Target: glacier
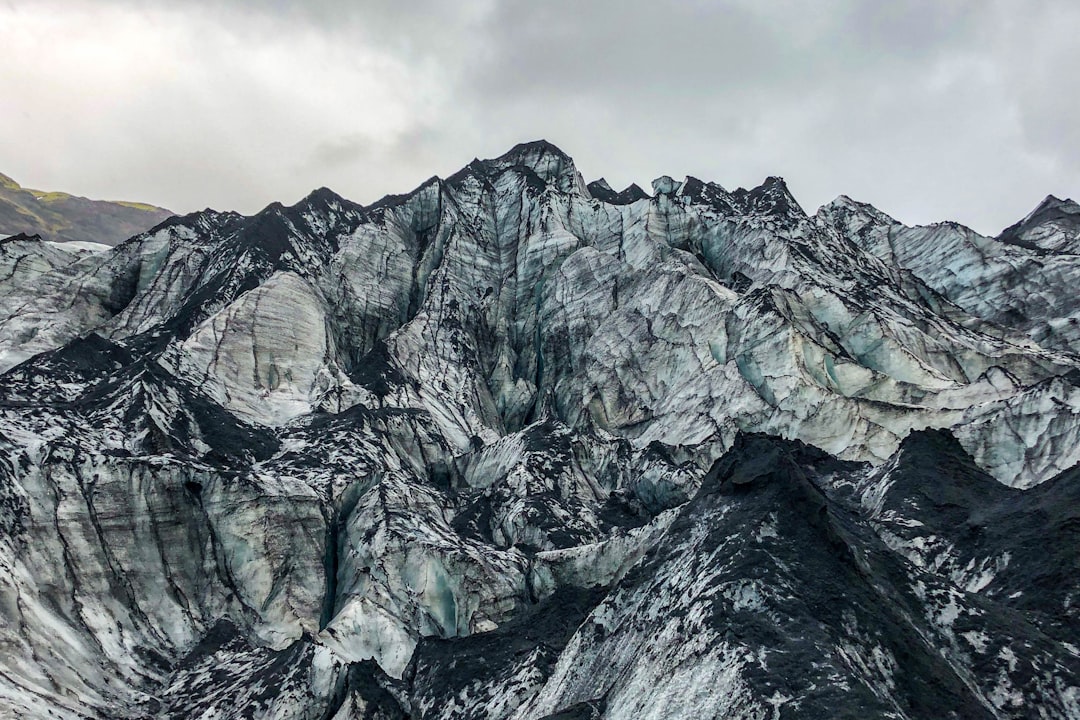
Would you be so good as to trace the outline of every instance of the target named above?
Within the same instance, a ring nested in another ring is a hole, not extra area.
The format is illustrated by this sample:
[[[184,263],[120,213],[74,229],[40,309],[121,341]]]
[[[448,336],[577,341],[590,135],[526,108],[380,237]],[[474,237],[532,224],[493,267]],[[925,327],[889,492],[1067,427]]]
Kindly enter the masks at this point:
[[[364,207],[321,188],[291,207],[275,203],[253,216],[209,210],[171,219],[115,247],[65,246],[22,234],[0,241],[0,715],[23,718],[514,718],[1080,718],[1080,300],[1080,205],[1051,197],[995,239],[950,222],[913,228],[845,195],[808,215],[777,176],[750,190],[663,176],[647,191],[585,181],[568,154],[541,140]]]

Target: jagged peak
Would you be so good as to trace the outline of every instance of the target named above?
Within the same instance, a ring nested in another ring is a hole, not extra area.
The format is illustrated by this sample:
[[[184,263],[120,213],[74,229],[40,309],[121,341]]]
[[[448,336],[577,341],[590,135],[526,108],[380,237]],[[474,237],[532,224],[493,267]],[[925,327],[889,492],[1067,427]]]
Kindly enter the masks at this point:
[[[868,221],[886,225],[899,224],[896,220],[886,213],[880,210],[871,204],[855,200],[846,194],[842,194],[819,207],[815,214],[817,218],[828,219],[841,214],[854,215]]]
[[[670,176],[664,175],[653,180],[651,184],[655,195],[669,195],[676,194],[682,187],[683,183],[675,180]]]
[[[283,203],[279,201],[273,201],[255,214],[251,217],[256,218],[264,216],[277,215],[281,214],[285,207]]]
[[[535,157],[553,156],[565,162],[573,163],[572,158],[558,147],[544,138],[517,144],[508,151],[490,162],[499,163],[505,162],[515,164],[528,164],[528,160]]]
[[[450,177],[445,181],[437,176],[431,176],[409,192],[402,194],[388,194],[363,209],[369,212],[383,210],[401,205],[418,196],[433,189],[440,193],[447,184],[453,184],[467,174],[474,163],[482,162],[474,159],[470,164]]]
[[[363,207],[326,187],[321,187],[314,190],[294,205],[284,210],[288,214],[299,213],[303,216],[312,214],[330,216],[340,212],[363,212]]]
[[[1075,214],[1080,213],[1080,204],[1069,198],[1061,199],[1050,193],[1046,197],[1029,216],[1037,214],[1038,212],[1050,209],[1059,209],[1071,214]]]
[[[0,246],[7,244],[10,244],[24,242],[41,242],[43,241],[41,236],[37,234],[29,234],[21,232],[16,234],[8,236],[0,237]]]
[[[306,211],[319,210],[334,206],[360,208],[357,204],[349,200],[327,187],[323,186],[315,189],[292,205],[287,205],[278,201],[272,202],[252,216],[252,219],[270,216],[292,217],[297,213],[302,213]]]
[[[492,160],[480,161],[486,170],[502,171],[515,167],[526,167],[546,184],[552,185],[561,191],[588,196],[588,190],[572,158],[549,141],[541,139],[516,145],[507,152]]]
[[[1060,213],[1071,215],[1080,213],[1080,205],[1071,199],[1061,199],[1050,193],[1030,212],[1018,222],[1002,233],[1002,235],[1006,234],[1009,230],[1041,221],[1045,216]]]
[[[262,257],[274,264],[278,263],[283,256],[294,253],[293,246],[297,239],[288,219],[285,207],[280,203],[272,203],[261,211],[246,221],[236,235],[232,236],[231,241],[238,246],[245,248],[245,252],[254,252],[256,256]]]
[[[731,193],[732,198],[748,213],[767,215],[785,215],[792,214],[805,217],[805,212],[794,197],[783,178],[779,176],[769,176],[759,185],[749,190],[739,188]]]
[[[910,498],[916,496],[925,501],[928,497],[947,502],[951,507],[960,508],[972,499],[971,488],[977,488],[975,496],[985,503],[1015,494],[1019,492],[997,481],[983,469],[962,445],[953,432],[945,428],[927,428],[913,431],[903,439],[894,455],[895,463],[890,475],[893,483],[890,494],[898,498]],[[949,482],[927,482],[941,477],[947,477]]]
[[[684,192],[692,188],[698,187],[707,188],[712,191],[728,194],[728,191],[721,185],[713,181],[705,181],[691,175],[687,175],[683,182],[683,190]]]
[[[210,209],[170,218],[146,232],[131,238],[122,245],[137,244],[143,239],[160,231],[176,227],[182,232],[176,239],[192,241],[199,245],[240,247],[275,263],[297,242],[308,243],[312,237],[320,237],[320,232],[313,233],[298,230],[299,224],[311,224],[305,216],[324,213],[328,204],[336,202],[353,204],[325,188],[319,188],[289,207],[276,200],[252,215],[248,216],[233,212],[221,212]],[[325,242],[332,243],[332,238],[327,237]]]
[[[871,207],[869,204],[857,201],[845,194],[841,194],[831,201],[823,205],[822,208],[831,207],[844,207],[856,209],[861,209]]]
[[[209,207],[204,209],[181,215],[173,215],[165,219],[156,225],[143,232],[133,236],[120,243],[116,247],[125,247],[137,245],[147,238],[163,231],[167,231],[174,228],[183,229],[203,237],[208,236],[231,222],[243,221],[247,217],[237,211],[220,211]]]
[[[842,461],[814,446],[797,439],[756,432],[739,431],[728,451],[715,461],[703,480],[700,493],[706,494],[723,491],[723,487],[747,489],[753,486],[758,488],[776,481],[794,488],[801,487],[814,499],[816,505],[823,506],[825,497],[821,490],[807,480],[806,469],[818,466],[833,468],[854,468],[858,463]]]
[[[602,177],[587,184],[587,186],[591,191],[594,187],[600,190],[611,192],[615,192],[614,190],[605,178]]]
[[[590,196],[605,203],[615,205],[627,205],[642,199],[646,199],[650,197],[639,185],[633,183],[621,191],[615,191],[603,177],[588,184],[586,189]]]
[[[965,451],[953,433],[946,428],[923,428],[925,429],[914,430],[907,434],[901,441],[898,447],[898,452],[910,451],[922,451],[927,448],[932,448],[939,452],[945,451],[971,459],[970,455]]]
[[[769,176],[757,187],[752,189],[751,193],[758,192],[764,195],[768,195],[776,197],[783,196],[794,202],[794,197],[789,188],[785,180],[779,176]]]
[[[462,168],[445,179],[445,184],[453,188],[461,186],[470,176],[478,179],[482,182],[486,182],[491,170],[490,164],[494,161],[486,161],[478,158],[474,158]],[[387,196],[390,197],[409,197],[409,195],[404,196]]]
[[[736,213],[740,210],[733,201],[731,194],[719,184],[714,182],[705,182],[693,176],[687,176],[681,185],[678,194],[689,199],[692,203],[707,205],[726,214]]]
[[[444,186],[443,180],[437,176],[433,175],[418,185],[409,195],[415,195],[432,188],[442,190]]]
[[[1046,196],[1036,207],[1021,220],[1002,231],[996,239],[1002,242],[1041,252],[1077,251],[1076,243],[1080,236],[1080,205],[1071,199],[1061,199],[1051,194]],[[1052,228],[1057,227],[1056,239],[1036,236],[1044,235],[1045,231],[1036,230],[1048,226]]]
[[[334,191],[324,186],[322,186],[312,191],[299,202],[298,205],[320,203],[326,203],[324,204],[350,202]]]

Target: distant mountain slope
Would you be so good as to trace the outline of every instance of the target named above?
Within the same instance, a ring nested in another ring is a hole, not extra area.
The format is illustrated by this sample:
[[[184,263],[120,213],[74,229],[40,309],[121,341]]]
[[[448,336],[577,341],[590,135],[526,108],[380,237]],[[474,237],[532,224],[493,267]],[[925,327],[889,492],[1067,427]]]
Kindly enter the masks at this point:
[[[47,192],[22,187],[14,180],[0,173],[0,238],[21,233],[40,235],[43,239],[63,242],[86,241],[114,245],[159,223],[172,215],[171,211],[151,205],[133,202],[92,200],[59,192]]]

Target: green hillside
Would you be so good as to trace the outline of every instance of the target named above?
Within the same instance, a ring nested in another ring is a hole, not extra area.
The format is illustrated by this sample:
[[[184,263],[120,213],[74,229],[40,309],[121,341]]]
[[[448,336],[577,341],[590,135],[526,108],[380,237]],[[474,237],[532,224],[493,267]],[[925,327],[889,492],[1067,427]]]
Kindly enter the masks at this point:
[[[13,179],[0,173],[0,237],[22,233],[41,235],[44,239],[59,241],[88,241],[114,245],[159,223],[173,214],[165,209],[138,202],[117,202],[94,200],[54,191],[42,191],[23,187]]]

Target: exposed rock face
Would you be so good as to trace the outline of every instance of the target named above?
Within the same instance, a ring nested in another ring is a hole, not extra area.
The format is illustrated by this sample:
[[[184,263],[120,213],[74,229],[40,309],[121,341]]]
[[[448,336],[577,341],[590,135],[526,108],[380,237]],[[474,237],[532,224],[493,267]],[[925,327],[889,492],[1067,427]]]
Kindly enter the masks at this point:
[[[1051,199],[996,240],[953,225],[911,229],[844,197],[808,217],[778,177],[748,191],[665,177],[645,191],[584,182],[569,156],[540,141],[363,208],[322,189],[290,208],[274,204],[254,217],[209,211],[169,221],[106,252],[66,251],[26,235],[0,245],[0,715],[73,718],[632,718],[713,717],[1080,718],[1079,522],[1080,390],[1075,203]]]

